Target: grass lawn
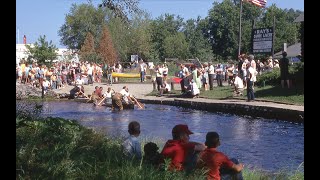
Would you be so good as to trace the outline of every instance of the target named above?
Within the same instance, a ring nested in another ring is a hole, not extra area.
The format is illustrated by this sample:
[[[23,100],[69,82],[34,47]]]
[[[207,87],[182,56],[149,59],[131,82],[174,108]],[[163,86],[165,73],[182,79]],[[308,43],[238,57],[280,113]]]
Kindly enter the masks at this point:
[[[293,104],[300,105],[304,105],[304,95],[303,90],[296,88],[287,89],[287,88],[283,89],[279,86],[266,86],[264,87],[253,87],[255,88],[254,92],[257,100],[266,100],[279,102]],[[202,97],[212,99],[220,99],[233,98],[232,93],[233,95],[233,87],[227,86],[223,86],[225,87],[216,87],[211,91],[205,91],[201,89],[200,97]],[[156,91],[154,91],[147,95],[154,96],[158,94],[158,92]],[[246,94],[246,90],[244,90],[244,96],[236,98],[245,99],[247,98]],[[176,95],[180,94],[180,91],[176,90],[171,92],[171,94],[176,94]]]

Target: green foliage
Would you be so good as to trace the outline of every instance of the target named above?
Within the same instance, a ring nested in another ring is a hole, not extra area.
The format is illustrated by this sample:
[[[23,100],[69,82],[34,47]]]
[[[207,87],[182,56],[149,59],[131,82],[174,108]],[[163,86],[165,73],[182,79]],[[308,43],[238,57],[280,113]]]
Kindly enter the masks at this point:
[[[172,58],[187,59],[188,55],[188,44],[186,41],[185,36],[183,33],[179,32],[177,33],[169,36],[164,39],[164,56],[168,58]]]
[[[52,61],[52,60],[56,59],[57,55],[56,51],[58,50],[54,44],[53,46],[52,41],[48,42],[47,40],[46,42],[46,37],[45,35],[41,36],[38,38],[38,42],[35,42],[33,47],[30,45],[26,45],[27,48],[29,52],[27,53],[31,54],[28,56],[36,60],[37,60],[38,64],[42,64],[51,65]]]
[[[203,31],[205,28],[206,22],[205,20],[201,20],[198,16],[197,20],[191,19],[187,20],[183,31],[186,37],[186,39],[189,44],[189,56],[192,58],[198,58],[201,60],[207,61],[211,61],[212,58],[213,60],[213,55],[209,41],[205,37],[203,33]]]
[[[280,69],[278,68],[274,68],[272,71],[268,72],[264,72],[260,75],[257,76],[257,82],[255,84],[259,86],[262,86],[263,84],[268,85],[279,85],[280,83]]]
[[[288,67],[290,67],[289,69],[289,73],[291,74],[290,78],[292,79],[294,85],[303,89],[304,87],[304,62],[297,62],[299,63],[295,63],[291,66]]]
[[[100,34],[102,30],[102,25],[104,24],[107,12],[107,11],[100,8],[96,8],[91,4],[81,4],[79,5],[73,4],[70,10],[69,14],[66,15],[65,19],[65,23],[60,27],[59,34],[61,38],[60,42],[68,48],[76,51],[80,50],[89,31],[95,39],[95,46],[97,46],[97,42],[99,42]]]
[[[277,7],[274,4],[267,8],[266,12],[262,14],[263,16],[262,20],[261,21],[257,23],[257,27],[272,27],[274,18],[275,16],[275,39],[274,46],[275,52],[280,52],[283,48],[283,43],[288,43],[286,44],[291,45],[298,41],[299,35],[299,24],[292,21],[299,15],[299,11],[295,13],[292,9],[291,11],[281,9]]]
[[[164,50],[169,48],[165,48],[165,41],[166,37],[176,35],[183,26],[183,20],[180,16],[175,17],[175,15],[165,14],[164,16],[162,15],[151,22],[150,30],[151,34],[151,42],[152,40],[154,50],[156,51],[158,55],[157,55],[162,62],[166,58],[167,58]]]
[[[207,170],[202,169],[197,170],[188,175],[182,172],[168,171],[169,161],[163,164],[163,168],[157,169],[141,161],[123,158],[121,144],[123,137],[114,138],[105,136],[97,133],[80,125],[75,121],[49,117],[49,118],[30,120],[26,122],[27,126],[16,127],[16,178],[19,179],[124,179],[137,180],[144,179],[167,180],[179,180],[183,179],[190,180],[200,180],[205,179]],[[243,173],[244,179],[290,179],[288,180],[304,179],[303,166],[299,166],[296,172],[288,173],[282,172],[275,175],[262,173],[261,171],[245,169]]]

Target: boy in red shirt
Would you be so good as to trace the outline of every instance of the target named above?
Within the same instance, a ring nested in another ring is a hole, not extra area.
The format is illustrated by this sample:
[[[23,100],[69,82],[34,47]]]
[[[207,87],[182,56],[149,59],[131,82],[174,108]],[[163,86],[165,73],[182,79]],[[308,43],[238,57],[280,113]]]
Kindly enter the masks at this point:
[[[238,163],[236,159],[231,159],[231,160],[223,153],[218,151],[217,148],[220,144],[219,136],[218,133],[214,132],[208,132],[206,136],[206,140],[205,144],[207,147],[200,155],[200,157],[198,163],[198,167],[205,167],[209,169],[208,175],[207,176],[207,180],[212,180],[229,179],[228,177],[232,176],[231,180],[232,179],[241,180],[243,179],[241,171],[242,170],[244,166],[242,163]]]
[[[175,170],[180,171],[186,168],[185,166],[188,166],[192,168],[193,164],[186,164],[187,159],[195,159],[188,157],[194,155],[196,151],[202,151],[206,148],[204,144],[195,142],[190,142],[189,139],[189,135],[194,133],[189,130],[187,125],[179,124],[180,125],[176,125],[172,130],[172,133],[173,139],[167,141],[161,153],[162,156],[171,160],[170,166],[169,169],[171,170]],[[191,162],[187,162],[188,163],[193,163]]]

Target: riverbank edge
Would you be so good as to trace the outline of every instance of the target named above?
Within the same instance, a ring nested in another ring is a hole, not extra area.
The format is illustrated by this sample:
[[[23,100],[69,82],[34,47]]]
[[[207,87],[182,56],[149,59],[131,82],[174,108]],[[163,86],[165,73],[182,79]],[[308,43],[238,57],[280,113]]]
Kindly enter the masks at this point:
[[[250,104],[246,104],[218,102],[210,102],[198,101],[194,99],[167,98],[157,99],[153,96],[149,96],[144,98],[136,98],[140,101],[147,104],[159,104],[176,106],[211,112],[218,112],[244,116],[248,115],[249,116],[270,119],[282,120],[297,123],[304,123],[304,111],[290,109],[286,109],[274,107],[259,105],[260,106]]]

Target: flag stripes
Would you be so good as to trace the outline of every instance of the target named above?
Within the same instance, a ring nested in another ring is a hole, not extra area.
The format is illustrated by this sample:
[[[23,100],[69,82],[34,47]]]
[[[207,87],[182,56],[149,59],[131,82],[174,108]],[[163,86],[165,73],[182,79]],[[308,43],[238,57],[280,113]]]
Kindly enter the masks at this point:
[[[249,2],[257,6],[264,8],[266,6],[267,0],[247,0],[247,2]]]

